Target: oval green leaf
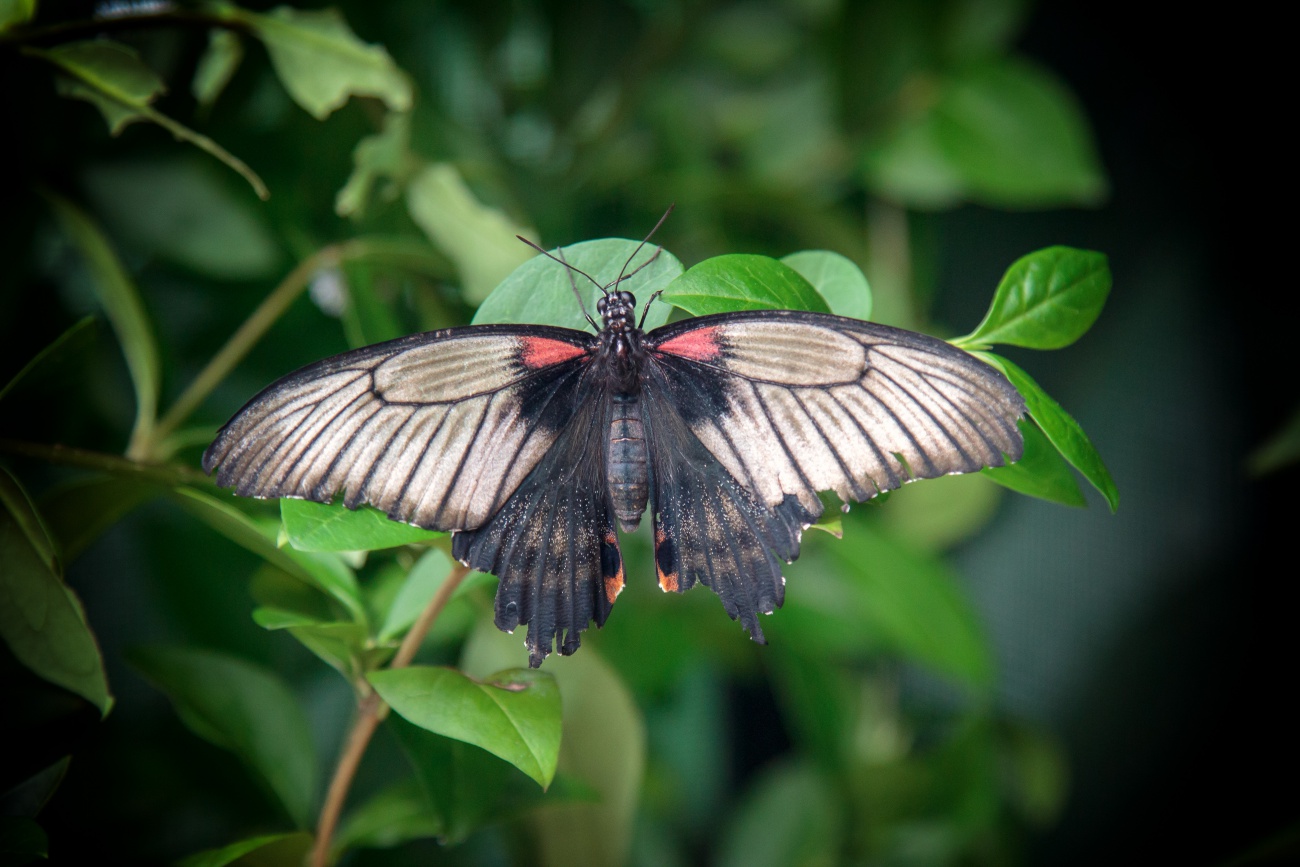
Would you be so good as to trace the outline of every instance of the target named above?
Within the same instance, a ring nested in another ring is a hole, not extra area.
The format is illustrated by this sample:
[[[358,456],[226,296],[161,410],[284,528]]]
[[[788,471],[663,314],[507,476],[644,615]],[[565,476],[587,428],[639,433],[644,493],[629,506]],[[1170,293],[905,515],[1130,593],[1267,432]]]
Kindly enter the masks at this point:
[[[152,647],[133,650],[127,655],[134,667],[169,697],[182,721],[198,736],[237,755],[281,802],[289,816],[302,828],[310,821],[315,789],[317,765],[310,729],[304,712],[289,688],[273,673],[244,660],[219,653],[188,648]]]
[[[750,254],[729,254],[712,258],[695,265],[671,283],[665,290],[663,299],[695,316],[717,313],[749,310],[780,309],[831,312],[827,302],[801,274],[782,262],[765,256]]]
[[[602,295],[601,290],[585,278],[548,257],[537,255],[518,267],[484,300],[473,320],[474,324],[499,323],[535,323],[591,331],[573,291],[575,284],[589,314],[599,322],[595,303]],[[675,256],[661,248],[628,239],[608,238],[577,243],[557,249],[554,254],[603,285],[612,284],[621,273],[633,275],[620,282],[619,289],[633,292],[642,307],[653,293],[668,286],[683,273],[683,266]],[[669,304],[654,303],[646,315],[645,327],[650,330],[666,322],[671,309]]]
[[[337,9],[297,10],[282,6],[266,15],[223,4],[217,10],[219,14],[250,29],[266,46],[275,72],[294,101],[320,121],[347,102],[350,96],[371,96],[383,100],[392,111],[408,111],[412,103],[412,84],[382,46],[368,44],[358,39]]]
[[[444,534],[391,520],[381,512],[369,507],[349,510],[342,503],[324,504],[306,500],[285,498],[280,501],[283,524],[290,544],[300,551],[328,552],[377,550],[428,541]]]
[[[1057,349],[1073,343],[1091,327],[1101,312],[1111,287],[1111,275],[1105,254],[1062,246],[1053,246],[1024,256],[1012,265],[1001,280],[991,305],[983,321],[972,333],[952,342],[966,348],[985,348],[994,344],[1006,344],[1038,349]]]
[[[984,469],[982,473],[995,482],[1017,492],[1049,501],[1076,507],[1085,507],[1086,503],[1072,470],[1061,455],[1036,425],[1028,419],[1021,419],[1018,424],[1024,438],[1024,450],[1022,458],[1014,464]]]
[[[225,846],[192,854],[177,862],[177,867],[225,867],[252,853],[257,853],[255,863],[261,867],[272,865],[295,865],[304,863],[312,842],[312,836],[304,832],[287,833],[262,835],[238,841]]]
[[[478,746],[510,763],[546,788],[554,777],[561,739],[561,705],[559,691],[550,674],[522,669],[503,671],[480,682],[449,668],[414,666],[373,672],[367,677],[385,702],[408,721],[431,732]]]
[[[453,564],[447,553],[440,549],[434,548],[425,553],[412,567],[388,610],[383,624],[378,635],[378,642],[384,643],[405,633],[415,622],[422,611],[426,608],[450,573]]]
[[[820,250],[808,250],[790,254],[779,260],[802,275],[826,301],[832,313],[842,316],[868,321],[872,310],[872,295],[866,276],[854,261],[838,253]]]
[[[1059,453],[1093,485],[1106,499],[1112,512],[1117,511],[1119,496],[1114,481],[1095,448],[1079,424],[1023,370],[1009,360],[993,354],[980,352],[975,354],[1001,369],[1025,399],[1030,415]]]
[[[19,661],[38,676],[82,696],[107,714],[113,704],[100,650],[87,622],[79,599],[62,581],[53,543],[46,534],[43,522],[24,493],[2,468],[0,478],[7,492],[0,505],[0,637]]]

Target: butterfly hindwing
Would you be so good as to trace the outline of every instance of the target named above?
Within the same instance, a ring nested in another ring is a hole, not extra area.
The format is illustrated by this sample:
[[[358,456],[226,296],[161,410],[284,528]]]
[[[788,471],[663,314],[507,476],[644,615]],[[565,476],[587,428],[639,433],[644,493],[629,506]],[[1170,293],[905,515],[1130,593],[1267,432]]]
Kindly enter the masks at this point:
[[[1015,422],[1025,411],[1023,399],[1000,373],[961,350],[926,335],[835,316],[791,311],[759,311],[702,317],[666,326],[648,334],[649,365],[661,373],[667,398],[711,454],[764,505],[775,509],[793,495],[812,516],[821,514],[818,491],[834,491],[844,502],[863,501],[911,480],[973,471],[1019,459],[1024,444]]]
[[[623,565],[614,528],[613,508],[606,490],[603,436],[607,433],[607,401],[599,391],[588,391],[570,421],[562,430],[552,447],[497,513],[481,528],[457,533],[453,542],[453,556],[475,569],[497,575],[500,581],[495,604],[495,623],[501,629],[510,633],[520,624],[528,625],[527,645],[532,666],[538,666],[556,643],[565,656],[579,648],[580,635],[592,620],[603,625],[623,584]]]
[[[313,364],[273,384],[253,399],[223,429],[203,457],[206,471],[217,467],[217,482],[247,497],[300,497],[329,503],[338,492],[350,508],[369,503],[399,520],[438,530],[474,529],[495,514],[551,447],[582,396],[576,389],[593,337],[582,332],[538,326],[491,326],[453,329],[417,335],[353,351]]]
[[[644,393],[646,426],[651,458],[651,495],[654,523],[656,573],[662,590],[684,592],[698,582],[717,592],[730,618],[739,620],[757,642],[764,641],[757,614],[770,613],[784,601],[784,581],[781,566],[798,557],[801,531],[815,518],[792,496],[774,508],[761,504],[702,444],[667,397],[658,371],[651,368]]]

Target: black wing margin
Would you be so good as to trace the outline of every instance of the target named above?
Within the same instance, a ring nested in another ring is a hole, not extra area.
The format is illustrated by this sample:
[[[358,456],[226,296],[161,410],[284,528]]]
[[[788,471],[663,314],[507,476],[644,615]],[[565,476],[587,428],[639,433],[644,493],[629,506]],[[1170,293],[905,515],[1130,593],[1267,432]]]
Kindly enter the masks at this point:
[[[492,519],[478,530],[457,533],[453,540],[453,556],[472,568],[498,575],[500,582],[495,601],[495,624],[508,633],[521,624],[529,625],[526,641],[532,667],[538,667],[555,644],[563,655],[572,654],[580,645],[580,634],[592,620],[602,627],[624,582],[623,569],[605,477],[605,444],[607,401],[602,391],[592,390],[544,457]]]

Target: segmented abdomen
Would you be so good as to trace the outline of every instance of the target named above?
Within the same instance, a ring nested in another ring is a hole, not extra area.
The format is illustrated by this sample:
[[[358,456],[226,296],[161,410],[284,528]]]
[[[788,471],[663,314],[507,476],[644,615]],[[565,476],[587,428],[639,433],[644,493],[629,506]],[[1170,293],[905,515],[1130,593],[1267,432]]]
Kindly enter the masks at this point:
[[[612,499],[615,513],[623,530],[629,532],[635,530],[646,507],[648,496],[647,455],[638,397],[634,395],[615,395],[613,399],[606,467],[609,491]]]

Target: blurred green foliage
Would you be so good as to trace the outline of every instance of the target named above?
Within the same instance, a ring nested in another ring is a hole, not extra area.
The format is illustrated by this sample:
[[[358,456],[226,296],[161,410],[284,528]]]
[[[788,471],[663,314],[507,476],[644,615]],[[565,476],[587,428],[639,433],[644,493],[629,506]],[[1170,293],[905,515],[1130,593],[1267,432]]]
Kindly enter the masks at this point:
[[[667,290],[647,320],[758,306],[821,309],[917,328],[929,325],[924,270],[916,268],[909,213],[970,202],[1015,209],[1096,203],[1107,191],[1085,118],[1065,85],[1012,48],[1028,12],[1023,0],[469,3],[398,2],[316,10],[205,4],[0,2],[0,89],[25,175],[7,200],[0,367],[0,600],[7,741],[0,836],[8,853],[145,862],[299,864],[345,729],[372,684],[393,707],[358,776],[329,856],[358,864],[448,863],[635,864],[1015,864],[1026,834],[1055,818],[1069,777],[1052,735],[1005,717],[992,698],[997,669],[989,643],[944,554],[992,519],[1004,487],[1081,506],[1073,465],[1116,506],[1115,486],[1076,422],[1018,367],[993,355],[1031,402],[1025,460],[1018,466],[910,487],[825,525],[843,540],[810,533],[766,649],[752,646],[704,591],[671,597],[652,589],[648,539],[626,539],[629,590],[608,627],[539,675],[522,673],[523,646],[491,628],[491,580],[451,583],[446,538],[334,507],[240,501],[214,489],[195,468],[217,425],[255,391],[292,368],[345,348],[472,320],[583,325],[564,271],[514,239],[564,245],[568,260],[608,281],[642,233],[675,201],[679,208],[655,239],[665,247],[633,288]],[[985,320],[958,345],[1061,348],[1093,324],[1110,286],[1104,256],[1052,247],[1011,265]],[[433,598],[447,603],[410,669],[381,671]],[[171,699],[174,717],[140,677]]]

